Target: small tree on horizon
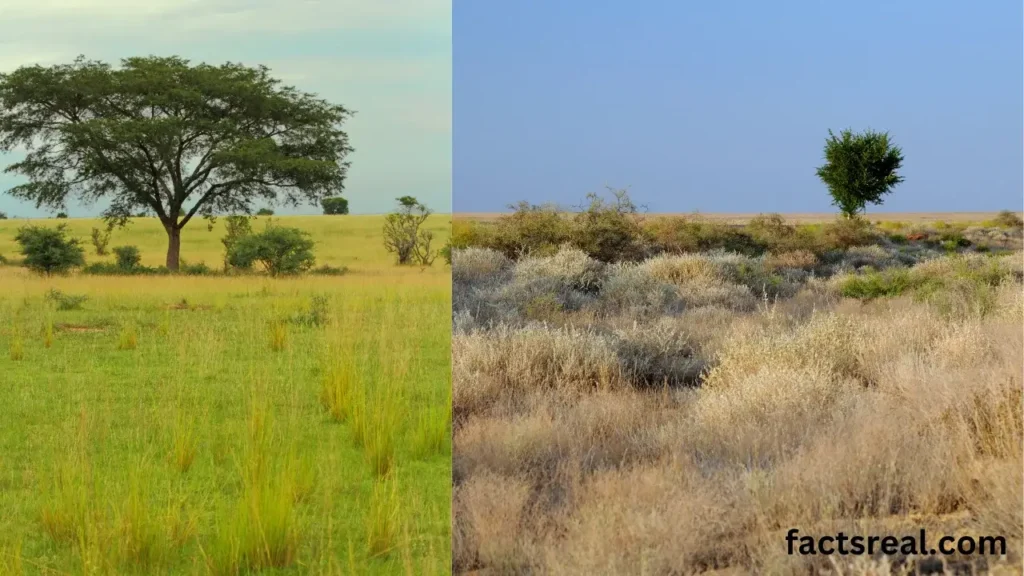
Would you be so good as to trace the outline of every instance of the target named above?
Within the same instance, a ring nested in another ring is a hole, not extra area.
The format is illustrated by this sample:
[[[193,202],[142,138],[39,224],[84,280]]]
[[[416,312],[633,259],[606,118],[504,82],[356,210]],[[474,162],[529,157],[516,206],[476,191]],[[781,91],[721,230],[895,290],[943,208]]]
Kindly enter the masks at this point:
[[[255,202],[294,205],[317,202],[342,190],[349,163],[345,158],[353,150],[341,125],[353,112],[281,83],[263,66],[192,64],[183,58],[150,56],[123,59],[119,68],[80,57],[70,64],[24,66],[10,73],[0,73],[0,153],[24,147],[28,154],[5,169],[28,180],[7,192],[15,197],[60,210],[73,195],[85,202],[110,201],[102,217],[120,225],[141,212],[156,215],[168,236],[166,266],[173,271],[179,268],[181,231],[195,216],[206,217],[228,213],[251,213]]]
[[[326,215],[346,215],[349,213],[348,200],[341,197],[333,197],[329,198],[325,198],[321,201],[323,209],[323,213]]]
[[[895,186],[904,180],[897,172],[904,159],[900,148],[892,144],[887,132],[877,132],[870,130],[857,134],[846,128],[837,137],[830,129],[824,150],[825,164],[817,169],[816,173],[828,188],[834,204],[845,218],[854,218],[865,210],[867,203],[882,205],[883,195],[890,193]]]
[[[399,205],[399,210],[387,215],[383,232],[384,236],[384,246],[387,251],[395,255],[399,265],[414,264],[425,266],[431,266],[438,253],[430,249],[434,233],[421,228],[433,212],[413,196],[404,196],[396,199]]]

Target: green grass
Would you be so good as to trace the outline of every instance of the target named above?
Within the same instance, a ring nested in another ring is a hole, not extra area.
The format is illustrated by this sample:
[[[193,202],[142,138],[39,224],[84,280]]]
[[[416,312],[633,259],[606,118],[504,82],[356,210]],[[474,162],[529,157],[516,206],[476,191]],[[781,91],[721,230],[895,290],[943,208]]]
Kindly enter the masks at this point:
[[[272,280],[264,277],[37,277],[20,268],[0,267],[0,350],[0,407],[0,574],[443,574],[450,570],[450,277],[443,263],[426,270],[394,267],[380,253],[355,259],[356,250],[327,243],[323,227],[318,231],[330,263],[351,266],[348,276]],[[380,229],[367,218],[357,231],[335,232],[336,237],[357,237]],[[61,309],[51,290],[82,298],[73,309]],[[144,262],[161,257],[140,236]],[[0,229],[0,243],[10,238]]]

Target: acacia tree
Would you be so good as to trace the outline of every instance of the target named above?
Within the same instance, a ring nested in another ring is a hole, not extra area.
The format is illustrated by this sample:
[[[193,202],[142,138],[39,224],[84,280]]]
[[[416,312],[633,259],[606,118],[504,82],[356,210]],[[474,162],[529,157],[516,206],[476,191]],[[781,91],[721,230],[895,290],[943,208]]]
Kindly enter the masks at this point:
[[[883,196],[904,179],[896,173],[903,161],[902,150],[890,142],[888,133],[880,133],[868,130],[858,135],[847,129],[837,136],[830,130],[824,151],[826,164],[817,169],[817,175],[828,187],[834,205],[839,208],[844,217],[851,218],[863,211],[867,203],[881,204]]]
[[[349,164],[345,159],[353,150],[341,125],[353,112],[279,83],[265,67],[247,67],[237,63],[192,65],[180,57],[142,57],[123,59],[119,68],[80,57],[71,64],[23,67],[0,76],[0,150],[27,149],[24,159],[7,167],[6,172],[24,175],[29,182],[14,187],[8,193],[46,207],[62,208],[73,195],[85,202],[108,201],[103,217],[111,224],[123,225],[139,211],[155,213],[168,234],[167,267],[175,271],[179,264],[181,229],[197,215],[209,218],[219,213],[252,213],[253,203],[312,204],[341,192]]]

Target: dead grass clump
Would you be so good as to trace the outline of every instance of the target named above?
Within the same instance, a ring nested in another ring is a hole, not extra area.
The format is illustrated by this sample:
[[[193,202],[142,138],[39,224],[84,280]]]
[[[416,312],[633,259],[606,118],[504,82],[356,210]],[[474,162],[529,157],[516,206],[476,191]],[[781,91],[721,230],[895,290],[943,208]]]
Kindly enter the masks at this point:
[[[530,327],[519,329],[500,327],[485,333],[457,335],[453,338],[453,374],[461,380],[483,376],[496,377],[504,386],[521,390],[570,387],[585,388],[590,387],[607,388],[623,383],[614,343],[610,338],[590,330],[578,329],[553,330],[541,327]]]
[[[453,495],[453,508],[456,512],[453,528],[453,562],[456,568],[469,569],[479,566],[487,566],[499,572],[514,573],[525,571],[531,562],[521,547],[521,525],[530,493],[530,485],[522,480],[486,472],[474,477],[464,485],[455,489]]]
[[[484,248],[467,248],[460,250],[454,250],[452,254],[452,276],[454,282],[477,282],[486,281],[498,275],[509,268],[510,262],[506,256],[500,252]]]

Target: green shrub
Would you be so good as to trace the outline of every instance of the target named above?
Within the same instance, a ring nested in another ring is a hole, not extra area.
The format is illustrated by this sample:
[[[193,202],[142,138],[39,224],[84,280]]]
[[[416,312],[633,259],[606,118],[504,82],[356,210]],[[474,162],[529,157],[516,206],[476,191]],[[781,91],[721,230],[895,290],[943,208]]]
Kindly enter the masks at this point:
[[[341,197],[332,197],[330,198],[324,198],[321,203],[324,215],[345,215],[349,213],[348,200]]]
[[[225,248],[225,253],[224,266],[225,270],[231,267],[228,256],[237,240],[252,233],[250,217],[242,215],[230,215],[225,220],[225,224],[226,232],[221,241]]]
[[[262,208],[257,211],[256,215],[259,216],[270,216],[274,215],[275,211],[269,208]]]
[[[123,270],[133,270],[139,267],[141,260],[141,255],[139,249],[135,246],[120,246],[113,249],[116,261],[116,266]]]
[[[632,202],[625,190],[611,190],[613,197],[609,201],[594,193],[587,194],[587,207],[574,217],[571,240],[573,245],[580,249],[596,260],[606,262],[638,260],[644,257],[645,251],[642,222],[638,216],[637,206]]]
[[[450,266],[452,262],[452,243],[450,239],[445,245],[441,248],[440,253],[446,264]]]
[[[62,211],[56,214],[56,218],[59,219],[66,219],[69,217],[67,213]]]
[[[237,238],[231,246],[228,253],[228,263],[232,266],[245,269],[251,268],[258,261],[271,276],[292,275],[310,270],[315,262],[313,252],[314,242],[310,239],[308,234],[300,229],[276,226],[269,226],[262,232],[245,235]]]
[[[839,287],[841,296],[866,300],[882,297],[898,296],[920,285],[920,282],[914,279],[909,271],[905,269],[891,269],[881,272],[872,272],[867,274],[851,276],[842,281]]]
[[[78,295],[66,294],[59,290],[55,289],[51,289],[45,294],[45,299],[55,303],[57,309],[62,311],[79,310],[84,302],[89,299],[87,295]]]
[[[797,235],[797,229],[793,226],[787,224],[782,216],[776,213],[767,215],[759,215],[748,222],[745,228],[750,237],[770,251],[775,252],[791,251],[799,248],[793,245]]]
[[[1024,220],[1015,212],[1007,210],[1002,210],[993,220],[993,224],[999,227],[1006,228],[1024,228]]]
[[[452,226],[450,243],[454,249],[462,249],[472,247],[497,249],[497,243],[494,239],[496,235],[495,230],[495,225],[469,220],[453,220]]]
[[[0,212],[0,220],[4,220],[8,219],[8,216],[5,212],[1,211]]]
[[[695,215],[686,217],[666,217],[654,219],[643,224],[644,237],[653,252],[681,253],[700,252],[719,249],[755,257],[765,252],[766,247],[755,239],[746,229],[734,227],[724,223],[711,221]]]
[[[491,233],[487,235],[487,228],[479,227],[474,229],[479,238],[472,246],[497,250],[511,258],[517,258],[526,255],[545,256],[554,254],[560,246],[571,241],[571,224],[556,206],[548,205],[533,205],[521,200],[518,204],[508,206],[514,211],[510,215],[501,217],[493,226]]]
[[[62,224],[54,228],[35,226],[26,226],[20,229],[14,238],[21,248],[21,253],[24,257],[24,265],[31,270],[46,275],[68,273],[72,268],[84,266],[84,252],[78,239],[67,237],[66,225]]]

